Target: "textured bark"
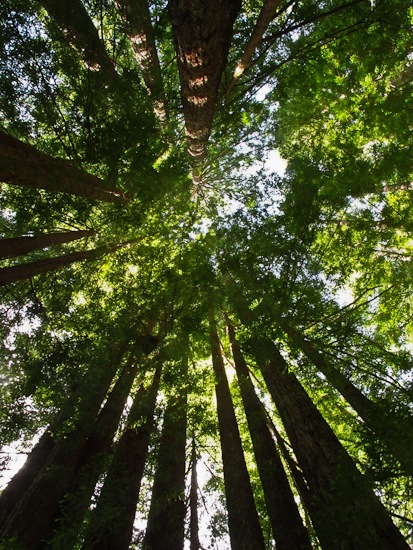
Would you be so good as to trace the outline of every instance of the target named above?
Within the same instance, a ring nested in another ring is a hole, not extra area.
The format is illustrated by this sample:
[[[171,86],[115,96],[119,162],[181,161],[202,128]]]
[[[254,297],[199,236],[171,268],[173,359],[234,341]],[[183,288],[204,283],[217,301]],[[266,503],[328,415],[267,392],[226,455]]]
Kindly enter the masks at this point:
[[[0,286],[4,286],[12,283],[31,278],[31,277],[45,273],[59,270],[73,263],[86,260],[93,260],[102,255],[110,252],[122,246],[122,244],[111,247],[101,247],[91,250],[83,251],[79,251],[52,258],[49,258],[29,263],[16,265],[11,267],[0,268]]]
[[[212,359],[216,382],[216,391],[218,418],[224,473],[224,478],[228,517],[229,530],[232,550],[264,549],[265,546],[252,491],[248,472],[246,466],[241,441],[223,361],[213,312],[211,310],[209,322]]]
[[[13,538],[24,548],[36,549],[43,546],[42,540],[50,529],[55,513],[72,477],[73,473],[111,383],[127,344],[122,344],[111,353],[107,364],[91,370],[80,395],[78,399],[70,402],[63,415],[64,421],[68,420],[70,424],[70,429],[59,421],[55,432],[52,436],[54,441],[47,461],[39,470],[21,499],[15,503],[10,514],[1,527],[1,539],[6,541]],[[73,416],[69,414],[73,410]]]
[[[191,475],[190,498],[190,550],[200,550],[199,531],[198,506],[198,491],[197,468],[197,456],[195,444],[195,440],[194,437],[192,442],[191,463]]]
[[[250,377],[248,368],[236,339],[234,328],[227,316],[226,318],[229,338],[238,378],[241,395],[252,441],[257,465],[264,493],[265,500],[277,549],[281,550],[302,549],[311,550],[312,546],[307,532],[302,521],[282,463],[267,423],[264,411],[256,394]]]
[[[152,431],[154,412],[162,368],[160,363],[154,375],[153,381],[149,390],[141,386],[135,399],[128,418],[128,427],[122,435],[115,449],[113,460],[110,466],[96,507],[92,512],[83,548],[89,550],[107,549],[112,550],[128,550],[132,538],[133,526],[140,490],[141,483],[148,450],[150,435]]]
[[[169,11],[178,59],[178,67],[180,79],[188,149],[194,167],[198,170],[206,154],[206,150],[217,100],[221,76],[226,64],[233,31],[233,24],[241,6],[241,0],[213,0],[209,2],[202,0],[169,0]]]
[[[163,550],[167,549],[183,550],[184,544],[184,523],[186,511],[185,500],[185,466],[187,411],[187,380],[188,358],[184,357],[182,361],[179,384],[176,396],[170,397],[165,411],[152,492],[151,502],[143,545],[143,550]]]
[[[249,67],[254,52],[261,42],[264,34],[269,25],[274,18],[281,2],[281,0],[265,0],[250,38],[240,60],[237,64],[231,81],[226,92],[226,98],[228,99],[234,87],[247,68]]]
[[[72,0],[69,2],[63,2],[60,0],[39,0],[40,4],[46,9],[50,16],[62,31],[70,44],[80,55],[88,67],[93,70],[102,70],[110,81],[118,78],[113,61],[109,58],[104,45],[100,39],[97,31],[81,0]]]
[[[270,393],[278,410],[300,466],[306,479],[309,490],[316,502],[315,508],[318,516],[314,526],[324,550],[389,550],[407,550],[408,546],[392,522],[387,512],[375,495],[367,480],[363,477],[295,376],[288,371],[288,366],[272,341],[253,337],[250,343]]]
[[[123,19],[124,27],[134,53],[137,64],[140,69],[147,88],[150,93],[154,108],[155,113],[161,123],[165,122],[167,118],[166,101],[158,55],[155,42],[154,32],[152,26],[149,8],[147,0],[115,0]]]
[[[104,181],[76,167],[71,161],[55,158],[38,150],[33,146],[25,143],[0,130],[0,181],[8,184],[26,186],[38,189],[44,189],[50,192],[64,192],[82,196],[87,198],[96,199],[106,202],[116,202],[128,200],[126,196],[118,190],[109,188]]]
[[[309,339],[304,337],[295,329],[290,326],[282,326],[291,339],[293,343],[300,348],[327,379],[347,401],[364,421],[366,426],[379,437],[382,442],[400,463],[408,475],[413,475],[413,417],[404,419],[396,417],[390,413],[386,413],[381,406],[364,396],[360,390],[354,386],[350,380],[328,362],[325,357]]]
[[[0,258],[6,258],[15,257],[26,254],[32,251],[69,242],[97,234],[91,230],[78,230],[80,231],[59,232],[39,235],[0,239]]]

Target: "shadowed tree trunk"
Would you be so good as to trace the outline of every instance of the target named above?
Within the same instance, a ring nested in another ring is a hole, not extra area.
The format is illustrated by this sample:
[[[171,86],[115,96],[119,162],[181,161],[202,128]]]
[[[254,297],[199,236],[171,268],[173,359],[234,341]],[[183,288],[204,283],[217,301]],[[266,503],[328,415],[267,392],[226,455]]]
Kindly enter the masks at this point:
[[[136,61],[141,71],[143,79],[150,94],[153,104],[155,113],[161,123],[165,122],[167,118],[166,103],[160,65],[151,20],[149,8],[147,0],[115,0],[123,19],[124,27],[129,38]]]
[[[56,271],[68,266],[73,263],[86,260],[95,260],[100,256],[111,252],[121,247],[126,243],[122,243],[111,247],[101,247],[91,250],[73,252],[62,256],[40,260],[34,262],[8,267],[0,268],[0,286],[4,286],[16,282],[30,278],[34,276],[49,272]]]
[[[209,319],[210,338],[213,366],[215,374],[217,406],[223,465],[229,529],[232,550],[264,549],[265,546],[252,491],[250,480],[245,461],[237,422],[233,406],[229,387],[227,379],[214,317],[214,313],[210,310]]]
[[[187,387],[188,359],[187,355],[183,358],[179,371],[176,387],[176,395],[169,397],[165,412],[152,491],[151,502],[146,530],[142,548],[146,550],[162,550],[166,549],[183,550],[184,544],[184,523],[186,511],[185,500],[185,466],[187,411]]]
[[[228,53],[232,37],[234,21],[241,7],[241,0],[214,0],[207,2],[200,0],[171,0],[168,5],[170,17],[178,59],[178,64],[188,149],[192,164],[195,183],[199,183],[201,166],[206,154],[206,150],[217,100],[221,76],[226,65]]]
[[[79,54],[90,69],[94,70],[98,69],[104,72],[108,79],[113,80],[118,78],[113,61],[110,59],[94,25],[81,0],[70,0],[70,2],[63,2],[60,0],[39,0],[40,4],[46,9],[50,16],[62,31],[69,43]]]
[[[8,540],[15,538],[20,545],[32,549],[40,548],[42,540],[50,528],[60,501],[66,490],[93,426],[95,420],[111,384],[121,359],[127,347],[126,343],[118,346],[111,352],[107,363],[91,370],[83,385],[79,398],[68,404],[63,414],[63,422],[59,419],[52,435],[53,441],[52,445],[45,439],[49,453],[46,463],[39,464],[39,470],[36,476],[31,478],[31,483],[21,496],[22,483],[17,478],[19,489],[14,495],[17,499],[13,504],[9,501],[10,511],[1,528],[1,539]],[[9,483],[14,485],[14,479]]]
[[[129,200],[121,191],[108,187],[103,180],[76,167],[71,161],[55,158],[37,149],[33,146],[19,140],[0,130],[0,181],[8,184],[26,186],[38,189],[44,189],[50,192],[64,192],[106,202],[116,202]]]
[[[48,538],[50,547],[70,550],[74,548],[78,539],[84,517],[88,509],[94,489],[100,475],[104,469],[123,410],[137,372],[137,360],[135,352],[129,359],[117,380],[95,422],[75,469],[74,475],[70,483],[69,489],[60,505],[60,509],[56,515],[52,529],[58,533],[51,533]]]
[[[290,326],[283,325],[283,328],[295,346],[299,347],[333,386],[348,402],[364,421],[366,426],[380,438],[409,475],[413,475],[413,418],[402,419],[385,412],[381,406],[364,396],[361,391],[356,388],[349,379],[327,361],[325,357],[309,339]]]
[[[122,435],[114,451],[114,456],[103,485],[96,507],[92,512],[83,546],[85,550],[97,550],[105,548],[113,550],[128,550],[132,538],[133,526],[148,449],[150,437],[153,426],[155,405],[158,392],[162,368],[163,364],[159,363],[154,375],[153,381],[149,389],[142,385],[139,389],[128,417],[128,426]]]
[[[282,0],[265,0],[250,38],[243,53],[240,60],[237,64],[231,81],[226,92],[226,99],[228,99],[234,87],[245,71],[250,65],[253,54],[255,50],[261,42],[264,34],[269,25],[275,16],[281,1]]]
[[[77,231],[61,232],[31,236],[26,236],[11,238],[0,239],[0,258],[8,258],[15,257],[26,254],[32,251],[69,242],[83,238],[96,235],[96,233],[92,230],[81,230]]]
[[[192,441],[191,464],[191,475],[190,498],[190,550],[200,550],[199,533],[198,504],[198,491],[197,468],[197,456],[195,444],[195,440],[194,436]]]
[[[268,426],[264,411],[253,387],[247,366],[235,336],[234,328],[226,314],[226,320],[233,358],[235,363],[241,395],[251,436],[257,465],[264,493],[267,510],[270,520],[277,549],[282,550],[301,549],[311,550],[311,545],[308,534],[303,524],[283,466]]]
[[[323,549],[330,550],[365,550],[369,548],[376,550],[407,550],[408,546],[392,522],[387,512],[373,492],[368,481],[361,474],[295,376],[288,371],[288,366],[272,341],[260,338],[252,338],[250,344],[271,395],[280,415],[311,494],[315,500],[318,517],[315,527]]]

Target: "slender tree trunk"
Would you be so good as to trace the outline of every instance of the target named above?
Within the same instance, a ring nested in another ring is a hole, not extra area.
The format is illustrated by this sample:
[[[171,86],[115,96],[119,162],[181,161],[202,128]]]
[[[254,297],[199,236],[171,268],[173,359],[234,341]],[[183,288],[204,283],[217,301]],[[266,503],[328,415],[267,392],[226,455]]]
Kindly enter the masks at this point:
[[[264,2],[251,36],[240,60],[237,64],[231,81],[226,92],[226,99],[228,99],[233,89],[250,64],[254,52],[261,42],[264,34],[269,25],[274,18],[281,2],[281,0],[264,0]]]
[[[86,380],[78,399],[70,402],[63,415],[65,421],[70,423],[69,427],[60,421],[57,423],[56,436],[53,435],[54,442],[46,463],[40,468],[27,489],[21,499],[11,506],[11,511],[1,527],[1,538],[6,541],[15,538],[20,545],[34,550],[42,546],[41,542],[50,528],[59,503],[69,483],[105,397],[107,393],[127,344],[123,344],[109,355],[112,361],[91,370],[88,385]],[[69,415],[72,410],[74,415]]]
[[[200,550],[199,531],[198,506],[198,490],[197,467],[197,456],[195,444],[195,438],[193,435],[191,458],[191,476],[190,499],[190,550]]]
[[[130,41],[132,49],[134,53],[137,64],[141,71],[146,86],[150,93],[154,108],[154,112],[161,123],[165,122],[167,118],[166,103],[161,71],[150,14],[149,8],[147,0],[115,0],[123,19],[124,27]]]
[[[311,550],[312,546],[307,532],[302,521],[281,460],[268,427],[264,411],[254,389],[247,366],[235,336],[234,328],[227,315],[226,318],[228,333],[238,378],[240,390],[253,445],[257,465],[264,493],[265,500],[277,549],[281,550],[304,549]]]
[[[328,550],[389,550],[407,550],[408,546],[392,522],[387,512],[373,492],[368,481],[363,477],[351,459],[294,375],[288,371],[288,366],[272,341],[260,338],[253,338],[250,343],[270,393],[276,405],[297,458],[306,479],[310,492],[315,500],[318,516],[315,527],[323,549]]]
[[[361,417],[369,429],[376,434],[400,463],[407,474],[413,475],[413,418],[398,418],[384,411],[382,407],[365,396],[354,386],[350,380],[337,369],[331,365],[310,340],[306,338],[291,326],[283,326],[293,343],[301,349],[319,370]]]
[[[104,254],[112,251],[122,246],[122,244],[111,247],[100,247],[92,250],[80,251],[69,253],[62,256],[54,257],[9,267],[0,268],[0,286],[4,286],[19,281],[28,279],[34,276],[49,272],[56,271],[68,266],[73,263],[86,260],[95,260],[100,254]]]
[[[72,550],[75,546],[79,537],[83,520],[88,509],[95,486],[108,458],[109,454],[116,431],[137,371],[137,367],[135,353],[129,359],[127,364],[122,371],[97,418],[77,464],[68,490],[55,517],[54,524],[48,537],[50,548],[59,548],[59,550]]]
[[[141,386],[135,399],[128,418],[128,427],[122,435],[115,449],[113,460],[109,468],[96,508],[92,511],[83,548],[85,550],[97,550],[105,548],[113,550],[128,550],[132,538],[133,526],[144,468],[148,451],[149,441],[153,426],[155,405],[158,392],[162,368],[163,364],[159,363],[154,375],[152,385],[148,390]]]
[[[245,462],[238,426],[233,406],[229,387],[225,372],[213,311],[211,311],[209,320],[210,336],[213,366],[215,374],[217,406],[223,465],[229,529],[232,550],[256,550],[265,548],[261,527],[259,521],[249,477]]]
[[[152,495],[146,531],[143,543],[143,550],[163,550],[167,549],[183,550],[184,544],[184,524],[186,509],[184,500],[185,486],[185,463],[186,441],[187,411],[187,385],[188,359],[186,355],[182,360],[176,396],[170,397],[165,412],[157,463],[152,491]]]
[[[40,4],[46,9],[50,16],[56,23],[63,33],[70,44],[80,55],[88,67],[93,70],[99,69],[104,72],[105,76],[111,81],[118,78],[113,61],[110,59],[94,25],[81,0],[72,0],[69,2],[63,2],[59,0],[39,0]]]
[[[69,242],[83,238],[96,235],[95,231],[89,230],[80,230],[78,231],[60,232],[31,236],[26,236],[0,239],[0,258],[8,258],[15,257],[26,254],[32,251]]]
[[[201,164],[206,155],[206,150],[217,100],[221,76],[226,64],[233,31],[233,24],[241,6],[241,0],[212,0],[208,2],[201,0],[169,0],[169,11],[178,59],[178,66],[183,104],[188,150],[194,170],[194,179],[195,183],[199,182]]]
[[[37,149],[33,146],[19,140],[0,130],[0,181],[8,184],[26,186],[37,189],[44,189],[50,192],[65,192],[93,199],[97,199],[106,202],[116,202],[129,200],[121,191],[108,187],[103,180],[82,170],[74,165],[71,161],[55,158]]]

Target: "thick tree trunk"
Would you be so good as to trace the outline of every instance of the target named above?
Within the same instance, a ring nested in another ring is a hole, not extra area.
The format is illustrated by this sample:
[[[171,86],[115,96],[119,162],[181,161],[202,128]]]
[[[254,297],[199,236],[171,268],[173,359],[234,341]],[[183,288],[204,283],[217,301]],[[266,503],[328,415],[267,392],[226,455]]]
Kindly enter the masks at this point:
[[[190,498],[190,550],[200,550],[199,531],[198,506],[198,490],[197,467],[197,456],[195,444],[195,439],[193,436],[191,458],[191,475]]]
[[[56,271],[68,266],[73,263],[86,260],[94,260],[101,254],[108,253],[123,245],[122,244],[111,247],[100,247],[96,249],[69,253],[62,256],[40,260],[34,262],[8,267],[0,268],[0,286],[4,286],[9,284],[28,279],[34,276],[49,272]]]
[[[242,399],[252,440],[256,461],[263,489],[268,513],[270,520],[277,549],[281,550],[302,549],[311,550],[312,546],[307,532],[302,521],[281,460],[268,427],[266,418],[261,404],[256,394],[250,377],[248,368],[236,339],[234,328],[226,315],[227,328],[238,379]]]
[[[50,16],[56,23],[63,33],[70,44],[79,54],[90,69],[94,70],[98,69],[104,72],[108,80],[116,80],[118,76],[113,62],[109,57],[94,25],[81,0],[72,0],[69,2],[63,2],[60,0],[39,0],[40,4],[46,9]]]
[[[16,506],[21,500],[37,475],[47,462],[54,447],[55,441],[48,428],[46,430],[35,445],[30,453],[21,469],[16,473],[0,495],[0,533],[6,521]]]
[[[385,412],[381,406],[367,398],[354,386],[350,380],[328,362],[313,343],[292,327],[283,325],[283,329],[290,337],[293,343],[302,350],[318,369],[355,410],[363,420],[368,428],[375,433],[399,462],[408,475],[413,475],[413,418],[402,419]]]
[[[147,390],[142,385],[138,392],[128,418],[128,427],[121,437],[115,449],[113,460],[110,466],[96,507],[92,512],[83,548],[87,550],[99,550],[105,548],[113,550],[128,550],[131,541],[136,508],[139,498],[140,488],[149,445],[150,435],[152,431],[156,399],[158,392],[162,368],[160,362],[154,375],[151,387]]]
[[[97,199],[106,202],[116,202],[129,200],[121,191],[108,187],[104,181],[76,167],[71,161],[55,158],[38,150],[33,146],[25,143],[0,130],[0,181],[8,184],[26,186],[37,189],[44,189],[50,192],[65,192],[93,199]]]
[[[306,479],[310,492],[315,500],[318,517],[315,522],[315,527],[323,549],[328,550],[389,550],[407,550],[408,546],[392,522],[387,512],[375,495],[367,480],[363,477],[351,459],[294,375],[288,371],[288,366],[272,341],[254,337],[250,343],[268,388],[278,410],[300,466]]]
[[[135,55],[136,62],[140,69],[146,86],[150,93],[154,108],[154,112],[161,123],[165,122],[167,118],[166,103],[160,65],[151,20],[149,8],[147,0],[115,0],[123,19],[124,27],[130,41],[132,49]]]
[[[209,2],[202,0],[169,0],[169,11],[178,59],[178,67],[180,79],[188,149],[196,177],[205,156],[207,144],[211,130],[221,77],[226,64],[233,31],[233,24],[241,6],[241,0],[213,0]]]
[[[31,236],[26,236],[0,239],[0,258],[8,258],[15,257],[26,254],[32,251],[44,248],[74,241],[82,238],[97,235],[93,230],[80,230],[78,231],[60,232]]]
[[[243,450],[228,383],[226,376],[213,312],[211,310],[209,323],[212,358],[216,382],[216,390],[217,406],[223,465],[229,529],[232,550],[248,550],[253,549],[257,550],[265,548],[261,527],[259,521],[249,477],[244,457]]]
[[[15,538],[18,544],[26,548],[36,549],[42,546],[42,540],[50,528],[59,503],[69,483],[105,397],[109,388],[127,344],[122,344],[110,354],[112,361],[91,370],[83,387],[78,399],[70,401],[62,416],[63,420],[59,420],[52,436],[54,441],[46,463],[40,466],[36,476],[33,470],[31,483],[20,499],[11,506],[11,511],[1,528],[1,538],[5,541]],[[14,478],[10,483],[14,484]]]
[[[183,550],[184,544],[184,523],[186,511],[185,500],[185,468],[187,409],[187,385],[188,359],[186,355],[182,361],[176,395],[169,398],[165,413],[152,492],[151,502],[143,545],[143,550],[163,550],[167,549]]]
[[[82,523],[89,506],[95,486],[102,472],[107,461],[114,437],[128,396],[137,372],[136,358],[134,353],[122,371],[97,418],[77,464],[68,490],[54,519],[54,524],[48,537],[50,548],[59,548],[59,550],[72,550],[76,545],[81,529]]]
[[[228,99],[234,87],[247,68],[249,67],[254,52],[260,43],[265,32],[271,22],[274,18],[281,2],[281,0],[265,0],[249,41],[240,60],[237,64],[231,81],[226,92],[226,99]]]

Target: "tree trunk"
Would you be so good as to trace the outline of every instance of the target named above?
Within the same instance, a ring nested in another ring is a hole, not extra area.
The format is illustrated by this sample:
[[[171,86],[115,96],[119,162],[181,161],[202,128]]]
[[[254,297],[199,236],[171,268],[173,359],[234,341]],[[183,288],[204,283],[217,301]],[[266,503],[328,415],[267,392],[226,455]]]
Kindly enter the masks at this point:
[[[392,522],[387,512],[375,495],[367,480],[361,474],[295,376],[288,371],[288,366],[272,341],[260,338],[253,338],[250,343],[268,388],[280,415],[300,466],[306,479],[310,492],[315,500],[318,517],[314,525],[323,549],[328,550],[389,550],[407,550],[408,546]]]
[[[54,442],[46,464],[42,465],[21,499],[15,503],[8,517],[2,526],[1,537],[6,541],[15,538],[20,545],[34,550],[42,546],[42,540],[49,530],[60,501],[66,490],[90,433],[95,420],[114,377],[120,360],[127,347],[124,343],[111,354],[112,361],[91,370],[83,387],[79,399],[71,401],[63,415],[64,421],[69,421],[69,426],[65,426],[65,422],[57,421],[57,428],[53,436]]]
[[[72,550],[76,545],[80,533],[83,520],[88,509],[94,489],[107,461],[114,437],[132,385],[137,372],[136,358],[134,353],[122,371],[97,418],[77,464],[68,490],[55,517],[48,540],[50,548],[59,548],[59,550]]]
[[[262,531],[259,521],[249,477],[244,457],[243,450],[228,383],[225,372],[213,311],[211,311],[209,322],[212,359],[216,382],[216,391],[218,418],[224,473],[224,478],[228,517],[229,530],[232,550],[256,550],[265,548]]]
[[[197,467],[197,457],[195,443],[195,439],[193,436],[191,459],[191,475],[190,498],[190,550],[200,550],[199,531],[198,506],[198,492]]]
[[[113,61],[110,59],[94,25],[81,0],[72,0],[69,2],[62,2],[59,0],[39,0],[40,4],[46,9],[50,16],[62,31],[69,43],[79,54],[83,59],[87,67],[93,70],[99,69],[103,72],[109,81],[117,80],[118,76]]]
[[[253,445],[257,465],[264,493],[265,500],[276,546],[278,550],[304,549],[308,550],[312,548],[308,534],[303,524],[281,460],[268,427],[266,418],[261,404],[256,394],[250,377],[248,368],[236,339],[234,328],[227,316],[226,317],[229,338],[231,345],[232,353],[236,368],[240,390]]]
[[[269,25],[274,18],[281,2],[281,0],[265,0],[250,38],[240,60],[237,64],[231,81],[226,92],[226,99],[228,99],[233,89],[236,85],[238,81],[245,71],[250,65],[253,53],[261,42],[264,34]]]
[[[178,59],[178,64],[186,132],[189,153],[195,172],[200,169],[201,164],[206,155],[206,150],[217,100],[221,76],[226,64],[233,31],[233,24],[241,6],[241,0],[212,0],[208,3],[201,0],[169,0],[169,11]]]
[[[147,88],[150,93],[154,108],[155,114],[160,122],[164,123],[167,118],[166,103],[160,65],[151,20],[149,8],[147,0],[115,0],[123,19],[124,27],[130,41],[132,49],[134,53],[137,64],[140,69]]]
[[[92,230],[80,230],[78,231],[60,232],[31,236],[26,236],[0,239],[0,258],[8,258],[15,257],[26,254],[32,251],[69,242],[83,238],[96,235],[96,233]]]
[[[187,411],[187,387],[188,357],[184,356],[182,362],[176,395],[169,398],[165,413],[152,492],[151,502],[143,545],[143,550],[163,550],[168,549],[183,550],[184,544],[184,523],[186,511],[185,500],[185,463],[186,441]]]
[[[91,250],[73,252],[61,256],[39,260],[34,262],[8,267],[0,268],[0,286],[4,286],[19,281],[28,279],[34,276],[49,272],[56,271],[68,266],[73,263],[85,260],[95,260],[100,254],[104,254],[122,246],[122,244],[112,247],[101,247]]]
[[[26,186],[37,189],[44,189],[50,192],[64,192],[107,202],[116,202],[129,200],[121,191],[109,188],[103,180],[76,167],[71,161],[55,158],[37,149],[33,146],[25,143],[0,130],[0,181],[8,184]]]
[[[133,526],[143,473],[148,450],[150,435],[152,431],[156,399],[158,392],[162,368],[160,362],[154,374],[153,381],[149,391],[142,386],[138,392],[128,418],[128,427],[121,437],[115,449],[113,460],[110,466],[96,507],[92,512],[83,546],[84,550],[99,550],[105,548],[113,550],[128,550],[132,538]]]
[[[282,326],[295,345],[299,347],[333,386],[348,402],[363,420],[368,428],[375,433],[399,462],[408,475],[413,475],[413,418],[402,419],[385,412],[381,406],[367,398],[354,386],[350,380],[328,362],[312,342],[291,326]]]

